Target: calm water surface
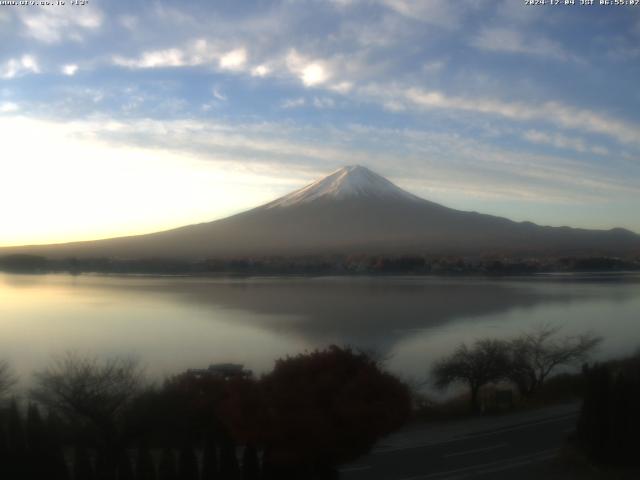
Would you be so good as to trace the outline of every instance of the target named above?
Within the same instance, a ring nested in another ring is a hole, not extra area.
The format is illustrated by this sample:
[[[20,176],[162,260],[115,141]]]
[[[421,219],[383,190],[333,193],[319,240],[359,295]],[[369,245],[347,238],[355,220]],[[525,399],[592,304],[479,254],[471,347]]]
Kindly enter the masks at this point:
[[[431,277],[202,279],[198,278],[67,275],[13,275],[0,273],[0,358],[7,358],[23,379],[48,362],[52,355],[71,350],[102,355],[133,354],[140,358],[150,373],[160,376],[217,362],[238,362],[257,372],[270,370],[276,358],[335,343],[375,349],[390,356],[389,369],[407,378],[423,379],[434,359],[450,352],[459,342],[489,336],[502,338],[549,321],[562,326],[567,335],[591,330],[606,338],[597,355],[601,358],[629,354],[640,348],[640,275],[617,275],[550,276],[521,279],[435,278]]]

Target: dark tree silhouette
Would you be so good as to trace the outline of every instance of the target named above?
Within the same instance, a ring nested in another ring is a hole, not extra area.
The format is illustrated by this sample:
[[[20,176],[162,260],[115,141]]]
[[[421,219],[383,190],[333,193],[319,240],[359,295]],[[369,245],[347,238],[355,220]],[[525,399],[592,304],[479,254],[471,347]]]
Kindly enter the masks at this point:
[[[33,398],[57,412],[74,419],[79,418],[93,422],[98,426],[107,423],[113,423],[124,408],[139,391],[143,381],[142,371],[135,360],[128,358],[115,358],[102,361],[95,358],[83,357],[73,353],[69,353],[55,359],[51,366],[35,374],[36,385],[32,392]]]
[[[27,412],[27,418],[26,427],[28,443],[28,447],[31,452],[41,452],[47,448],[47,439],[46,428],[36,404],[29,404]]]
[[[240,480],[240,470],[238,460],[236,453],[236,445],[231,436],[225,433],[221,443],[220,454],[220,478],[224,480]]]
[[[453,354],[437,362],[431,371],[434,378],[436,387],[443,389],[454,383],[466,383],[470,389],[470,405],[472,412],[476,413],[480,411],[480,406],[478,396],[480,388],[486,384],[504,379],[508,375],[510,363],[508,343],[491,339],[477,340],[471,348],[463,343],[457,348]]]
[[[219,473],[219,468],[217,444],[210,434],[209,436],[205,441],[202,464],[202,480],[216,480],[220,478]]]
[[[118,480],[134,480],[134,476],[130,458],[126,451],[122,451],[118,460],[117,477]]]
[[[180,450],[178,466],[179,474],[181,480],[199,480],[198,461],[194,450],[192,446],[188,444],[184,444]]]
[[[0,478],[10,478],[10,452],[8,443],[8,439],[4,430],[4,425],[0,424]]]
[[[8,444],[8,450],[7,469],[9,478],[20,478],[27,477],[28,473],[28,462],[26,438],[23,422],[16,400],[12,399],[9,409],[6,428]]]
[[[272,372],[263,378],[262,383],[268,417],[265,426],[265,443],[264,461],[268,476],[281,469],[298,470],[300,478],[313,476],[314,471],[335,469],[338,465],[352,460],[369,451],[379,438],[399,427],[408,419],[411,411],[411,400],[408,388],[395,377],[383,371],[378,362],[361,352],[357,353],[348,348],[332,346],[327,349],[278,360]]]
[[[586,333],[581,335],[557,337],[560,327],[549,325],[543,325],[510,341],[511,363],[508,377],[516,386],[523,396],[531,396],[541,387],[552,372],[561,365],[580,365],[587,361],[589,356],[603,339],[591,333]]]
[[[94,470],[88,450],[82,446],[78,446],[75,448],[73,469],[74,473],[74,480],[94,480],[95,478]]]
[[[154,462],[148,447],[145,443],[142,443],[138,446],[136,464],[136,480],[156,480],[156,472]]]
[[[116,478],[118,463],[117,465],[118,458],[113,459],[114,453],[103,448],[99,448],[96,452],[96,456],[95,473],[97,480],[117,480]]]
[[[25,429],[16,399],[13,399],[10,404],[7,428],[10,441],[10,445],[13,451],[21,454],[26,451],[26,442]]]
[[[169,379],[157,394],[155,403],[161,405],[158,412],[165,429],[172,432],[173,437],[180,436],[184,438],[206,438],[215,435],[219,437],[226,431],[239,441],[257,440],[261,432],[261,411],[263,404],[258,383],[252,376],[237,376],[226,378],[214,372],[190,370]]]
[[[52,455],[56,445],[52,445],[51,437],[47,434],[46,427],[38,409],[35,404],[30,404],[28,408],[26,425],[28,453],[28,465],[30,472],[31,478],[35,479],[42,478],[46,478],[49,474],[56,459]]]
[[[121,441],[122,417],[126,407],[139,391],[143,380],[142,372],[135,360],[127,358],[115,358],[102,361],[96,358],[86,357],[68,352],[65,356],[56,358],[49,367],[35,374],[35,386],[32,392],[33,398],[70,421],[91,426],[99,435],[100,462],[97,466],[97,476],[113,476],[122,448]]]
[[[158,480],[179,480],[179,475],[178,477],[175,455],[172,449],[166,447],[162,452],[158,472]]]
[[[9,392],[16,382],[16,378],[13,374],[9,365],[8,361],[0,360],[0,400]]]
[[[593,462],[607,465],[640,467],[637,436],[640,429],[640,412],[637,407],[640,400],[640,354],[635,357],[622,362],[611,362],[584,368],[587,381],[585,395],[577,426],[577,441]]]
[[[243,452],[242,465],[242,480],[260,480],[260,468],[259,464],[258,453],[256,447],[252,445],[246,445]]]

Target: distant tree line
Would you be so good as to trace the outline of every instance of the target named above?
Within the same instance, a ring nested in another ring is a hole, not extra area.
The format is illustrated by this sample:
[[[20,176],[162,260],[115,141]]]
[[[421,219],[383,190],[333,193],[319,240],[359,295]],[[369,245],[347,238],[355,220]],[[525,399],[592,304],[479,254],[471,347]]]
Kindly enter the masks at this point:
[[[432,274],[523,275],[546,272],[629,271],[640,271],[640,257],[621,258],[597,256],[555,257],[513,257],[506,255],[489,255],[474,257],[415,255],[336,255],[229,257],[192,260],[161,258],[129,259],[94,258],[74,258],[52,259],[40,256],[19,254],[0,257],[0,270],[22,273],[68,272],[74,274],[89,272],[126,274],[135,273],[181,275],[270,275],[279,274],[318,275],[372,275],[399,274],[428,275]]]
[[[411,415],[411,397],[408,387],[383,369],[378,360],[364,353],[334,346],[329,348],[278,360],[272,372],[258,378],[246,371],[239,375],[222,375],[214,369],[190,370],[169,378],[158,386],[148,385],[137,362],[126,357],[103,360],[70,354],[59,357],[46,368],[36,373],[25,412],[15,400],[0,410],[0,477],[13,479],[180,480],[326,479],[337,478],[337,467],[369,451],[379,438],[400,427]],[[0,394],[6,395],[15,380],[4,363],[5,368],[0,370]],[[41,410],[47,413],[43,420]]]

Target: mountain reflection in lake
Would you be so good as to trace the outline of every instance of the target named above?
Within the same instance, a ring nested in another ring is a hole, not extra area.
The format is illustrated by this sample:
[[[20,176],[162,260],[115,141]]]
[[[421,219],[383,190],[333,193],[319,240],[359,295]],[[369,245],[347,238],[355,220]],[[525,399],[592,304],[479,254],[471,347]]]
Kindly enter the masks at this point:
[[[507,279],[415,277],[269,278],[234,279],[116,276],[18,275],[0,274],[0,358],[7,358],[23,377],[46,363],[52,354],[73,350],[101,355],[130,354],[138,356],[154,376],[172,373],[188,368],[229,361],[243,363],[257,372],[269,370],[276,358],[333,343],[375,350],[390,356],[389,369],[406,377],[423,379],[432,361],[449,352],[461,341],[488,336],[509,336],[548,321],[562,325],[567,334],[592,330],[606,338],[598,354],[602,357],[632,353],[640,344],[640,278],[636,276],[583,276]]]

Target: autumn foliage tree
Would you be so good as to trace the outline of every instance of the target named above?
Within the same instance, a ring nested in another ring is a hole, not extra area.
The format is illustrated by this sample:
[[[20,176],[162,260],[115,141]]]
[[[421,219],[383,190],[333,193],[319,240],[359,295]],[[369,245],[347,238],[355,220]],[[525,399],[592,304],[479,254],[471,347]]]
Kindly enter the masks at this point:
[[[339,464],[350,461],[369,451],[378,439],[401,426],[409,417],[411,410],[411,400],[408,388],[394,376],[382,370],[380,364],[365,354],[346,348],[332,346],[325,350],[320,350],[278,360],[272,372],[264,377],[261,382],[268,415],[264,429],[265,457],[266,469],[276,469],[297,470],[298,474],[310,478],[319,472],[332,469]]]
[[[227,378],[205,371],[190,370],[169,378],[160,389],[148,391],[135,402],[130,411],[130,422],[136,430],[145,431],[155,430],[155,433],[174,443],[177,448],[183,446],[185,442],[202,444],[210,440],[218,445],[225,436],[231,435],[237,440],[243,442],[255,442],[260,436],[262,403],[257,379],[250,376]]]

